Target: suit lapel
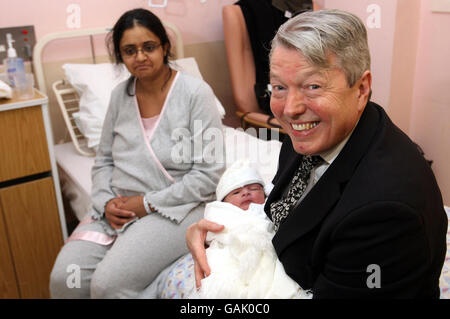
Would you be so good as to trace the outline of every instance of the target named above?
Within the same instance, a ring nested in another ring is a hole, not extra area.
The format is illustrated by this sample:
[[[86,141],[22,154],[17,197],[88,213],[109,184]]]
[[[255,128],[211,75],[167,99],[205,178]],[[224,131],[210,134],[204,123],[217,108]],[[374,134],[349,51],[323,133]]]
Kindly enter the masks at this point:
[[[313,188],[305,197],[295,210],[289,214],[285,221],[281,224],[279,229],[273,239],[273,243],[278,255],[291,243],[314,228],[329,212],[341,196],[340,185],[330,174],[325,174],[332,168],[330,167]]]
[[[289,214],[284,223],[281,224],[279,229],[273,239],[273,244],[279,256],[287,246],[316,227],[328,215],[340,198],[343,191],[347,183],[372,142],[379,125],[381,108],[373,103],[370,102],[366,107],[354,132],[338,156],[319,180],[294,211]],[[269,197],[267,205],[282,196],[278,192]],[[280,175],[283,179],[290,181],[292,174],[287,173]]]

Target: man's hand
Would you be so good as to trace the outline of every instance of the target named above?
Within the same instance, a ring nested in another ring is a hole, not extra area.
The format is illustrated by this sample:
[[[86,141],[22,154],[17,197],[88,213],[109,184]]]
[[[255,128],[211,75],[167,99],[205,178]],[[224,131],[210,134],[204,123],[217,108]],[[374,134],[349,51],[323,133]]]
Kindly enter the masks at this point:
[[[207,262],[205,245],[206,237],[208,231],[215,232],[219,232],[223,230],[224,226],[215,223],[204,219],[200,220],[200,221],[189,226],[186,232],[186,242],[189,249],[193,257],[194,262],[195,274],[196,286],[198,289],[201,285],[201,280],[206,277],[210,275],[210,270],[209,266]]]

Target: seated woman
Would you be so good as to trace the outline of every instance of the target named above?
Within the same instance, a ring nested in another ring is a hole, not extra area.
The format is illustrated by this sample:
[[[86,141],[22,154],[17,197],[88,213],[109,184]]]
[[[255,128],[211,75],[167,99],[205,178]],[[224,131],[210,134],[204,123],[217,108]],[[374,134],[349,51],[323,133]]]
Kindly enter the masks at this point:
[[[211,88],[203,81],[172,69],[169,63],[171,45],[161,21],[152,13],[143,9],[134,9],[123,14],[113,28],[110,40],[110,47],[117,64],[124,63],[132,75],[130,79],[118,85],[112,93],[110,104],[104,123],[101,140],[92,171],[93,188],[92,195],[91,222],[79,226],[59,253],[51,275],[51,296],[55,298],[134,298],[151,283],[160,271],[187,252],[185,241],[185,231],[189,225],[203,216],[204,203],[215,198],[213,191],[224,169],[223,160],[207,161],[202,158],[202,154],[182,154],[182,161],[173,152],[179,142],[173,139],[173,131],[180,130],[189,146],[204,147],[207,141],[202,139],[206,130],[221,130],[221,121]],[[70,275],[77,275],[66,272],[74,265],[79,268],[80,279],[78,285],[66,285]],[[215,154],[224,154],[223,149],[217,149]]]
[[[211,269],[211,274],[202,280],[200,290],[195,290],[194,263],[190,253],[181,258],[167,271],[163,272],[158,279],[159,291],[155,297],[172,299],[185,298],[310,298],[309,294],[301,289],[299,285],[286,274],[282,265],[278,259],[271,241],[274,234],[273,225],[266,215],[263,208],[265,200],[264,182],[257,170],[246,161],[236,161],[222,176],[216,189],[217,201],[207,204],[205,210],[205,219],[224,225],[224,229],[219,233],[208,233],[206,240],[210,247],[206,249],[208,263]]]

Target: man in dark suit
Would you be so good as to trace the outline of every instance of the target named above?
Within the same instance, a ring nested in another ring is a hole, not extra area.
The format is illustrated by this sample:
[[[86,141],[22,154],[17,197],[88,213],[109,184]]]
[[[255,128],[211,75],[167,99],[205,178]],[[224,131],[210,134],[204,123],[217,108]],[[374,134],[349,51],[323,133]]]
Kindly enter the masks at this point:
[[[270,74],[272,88],[271,109],[290,138],[284,141],[280,154],[278,171],[273,180],[274,187],[265,205],[266,214],[273,220],[277,232],[273,239],[274,247],[287,273],[304,289],[311,289],[314,298],[439,298],[439,278],[445,257],[447,221],[439,188],[430,167],[411,140],[392,123],[382,108],[370,100],[372,78],[366,29],[358,17],[336,9],[304,13],[292,18],[280,27],[272,43]],[[203,220],[190,227],[187,233],[187,242],[196,262],[197,285],[209,272],[202,246],[206,232],[221,230],[220,226]]]

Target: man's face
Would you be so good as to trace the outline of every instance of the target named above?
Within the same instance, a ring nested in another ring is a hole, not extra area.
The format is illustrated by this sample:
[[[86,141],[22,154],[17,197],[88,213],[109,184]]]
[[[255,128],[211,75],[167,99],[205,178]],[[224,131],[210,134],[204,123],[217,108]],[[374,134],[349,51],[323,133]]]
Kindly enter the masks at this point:
[[[265,202],[265,195],[263,186],[257,183],[252,184],[248,184],[243,187],[236,189],[232,191],[225,197],[223,201],[230,203],[244,210],[248,209],[251,203],[262,204]]]
[[[370,71],[366,71],[360,79],[350,88],[347,82],[344,71],[337,67],[335,55],[329,54],[330,65],[334,66],[327,69],[320,69],[308,63],[308,62],[298,50],[278,46],[273,51],[270,68],[270,82],[272,87],[271,110],[291,139],[296,152],[302,154],[317,155],[332,148],[341,142],[352,131],[365,107],[370,90],[371,78]]]

